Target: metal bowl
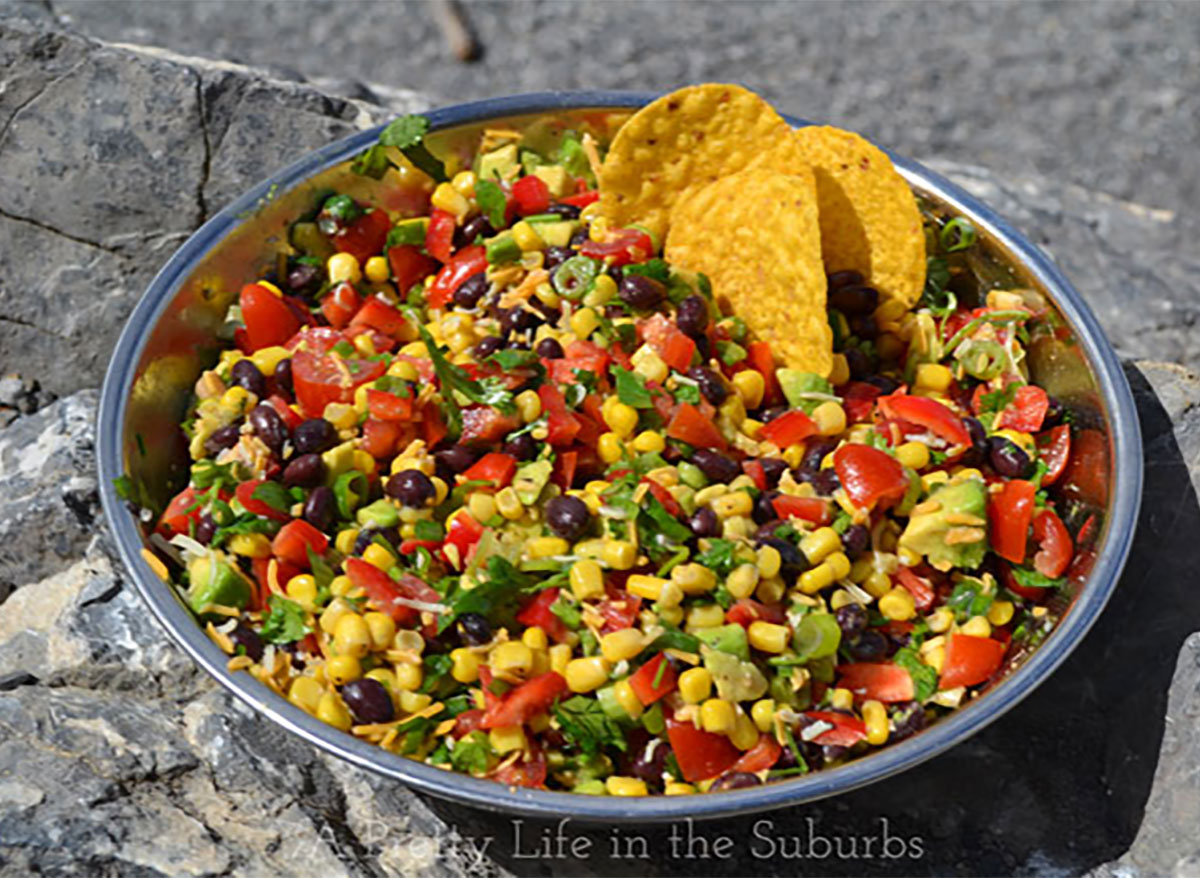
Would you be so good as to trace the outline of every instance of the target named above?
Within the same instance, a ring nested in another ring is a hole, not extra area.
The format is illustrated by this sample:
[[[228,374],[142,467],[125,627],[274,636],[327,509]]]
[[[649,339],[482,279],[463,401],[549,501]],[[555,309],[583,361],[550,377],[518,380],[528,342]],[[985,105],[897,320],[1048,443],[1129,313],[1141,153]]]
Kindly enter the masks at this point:
[[[214,363],[220,347],[215,334],[235,290],[261,266],[264,240],[286,235],[288,221],[309,207],[316,192],[331,186],[353,190],[374,184],[347,171],[348,160],[375,141],[380,130],[372,128],[314,152],[251,189],[211,219],[175,253],[140,300],[117,343],[104,383],[98,423],[98,458],[105,514],[134,585],[173,640],[231,693],[271,721],[350,762],[434,795],[502,812],[604,821],[655,821],[751,812],[798,804],[847,791],[904,771],[958,744],[1015,706],[1062,663],[1097,619],[1114,588],[1130,548],[1141,495],[1141,437],[1132,397],[1118,360],[1091,310],[1050,259],[994,212],[951,182],[908,159],[893,157],[898,169],[933,209],[971,219],[993,261],[1010,272],[1009,280],[1041,291],[1056,306],[1069,330],[1069,338],[1029,352],[1036,380],[1107,437],[1109,498],[1092,574],[1067,604],[1062,621],[1036,650],[980,698],[909,739],[839,767],[751,789],[687,797],[615,798],[519,789],[439,769],[383,750],[332,728],[279,697],[245,673],[229,672],[225,654],[211,641],[176,594],[157,577],[142,556],[147,541],[138,520],[113,489],[116,477],[131,476],[146,504],[159,509],[186,473],[188,460],[178,425],[199,372]],[[546,114],[613,113],[641,106],[654,95],[622,92],[549,92],[466,103],[427,114],[444,147],[469,137],[485,123],[515,122]]]

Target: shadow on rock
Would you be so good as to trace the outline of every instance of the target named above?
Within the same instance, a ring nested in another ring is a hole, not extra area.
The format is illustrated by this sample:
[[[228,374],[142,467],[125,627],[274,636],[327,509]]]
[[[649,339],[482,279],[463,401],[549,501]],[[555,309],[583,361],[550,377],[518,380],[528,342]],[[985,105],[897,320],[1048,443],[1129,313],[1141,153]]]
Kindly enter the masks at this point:
[[[1122,581],[1098,623],[1064,665],[1023,703],[968,742],[900,776],[837,798],[757,816],[696,823],[691,834],[708,838],[707,851],[688,843],[688,825],[598,827],[569,822],[564,834],[593,840],[585,856],[538,856],[545,835],[555,839],[556,822],[525,819],[517,826],[514,819],[436,800],[426,800],[437,814],[469,838],[493,838],[487,853],[518,875],[596,875],[843,874],[1002,874],[1059,871],[1078,873],[1120,856],[1129,847],[1141,822],[1162,742],[1168,690],[1182,642],[1200,627],[1200,592],[1193,587],[1194,570],[1200,562],[1200,508],[1169,417],[1146,377],[1134,368],[1127,370],[1137,400],[1146,450],[1145,491],[1137,538]],[[731,839],[724,858],[711,845],[721,835]],[[622,837],[614,856],[613,833]]]

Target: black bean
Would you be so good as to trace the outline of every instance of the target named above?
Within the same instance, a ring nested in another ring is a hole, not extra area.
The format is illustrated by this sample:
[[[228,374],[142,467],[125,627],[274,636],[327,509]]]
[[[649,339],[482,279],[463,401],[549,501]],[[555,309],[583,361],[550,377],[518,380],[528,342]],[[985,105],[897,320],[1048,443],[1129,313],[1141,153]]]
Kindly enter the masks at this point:
[[[835,618],[844,636],[849,639],[858,635],[865,629],[868,619],[866,610],[860,605],[856,603],[851,603],[839,608],[835,612]]]
[[[565,353],[560,343],[554,338],[547,337],[542,339],[537,345],[535,349],[536,354],[541,358],[546,359],[560,359],[564,357]]]
[[[209,513],[204,513],[198,519],[193,536],[195,540],[203,545],[208,545],[211,541],[217,528],[216,522]]]
[[[543,252],[543,267],[547,272],[551,272],[568,259],[575,255],[573,251],[564,247],[552,246],[546,248]]]
[[[679,329],[690,337],[697,337],[703,335],[708,325],[709,319],[708,305],[706,300],[698,295],[690,295],[683,299],[677,307],[676,322]]]
[[[773,499],[778,496],[778,492],[770,491],[763,491],[755,500],[752,510],[752,517],[755,523],[761,525],[778,517],[772,504]]]
[[[575,205],[563,203],[554,203],[547,208],[546,212],[558,215],[566,219],[577,219],[581,212],[581,208]]]
[[[843,352],[846,358],[851,377],[857,380],[863,380],[874,372],[875,367],[871,357],[856,347],[849,347]]]
[[[810,483],[819,496],[831,496],[841,484],[833,468],[814,471],[802,470],[800,481]]]
[[[989,462],[996,473],[1007,478],[1017,479],[1024,478],[1030,471],[1032,467],[1032,462],[1029,455],[1012,441],[1002,436],[992,436],[989,440]]]
[[[710,788],[710,792],[718,792],[758,786],[761,782],[757,775],[747,772],[728,772],[717,779]]]
[[[490,285],[484,272],[479,272],[467,278],[455,291],[453,297],[453,302],[456,307],[467,309],[475,308],[484,295],[488,292]]]
[[[819,470],[822,462],[826,456],[836,448],[837,440],[831,438],[824,437],[810,439],[801,462],[801,468],[807,470]]]
[[[787,470],[787,463],[781,459],[777,458],[764,457],[759,459],[759,462],[762,467],[768,488],[777,485],[783,473]]]
[[[853,561],[870,547],[870,533],[867,527],[861,524],[856,524],[849,527],[842,535],[843,552]]]
[[[852,657],[858,661],[873,661],[885,657],[888,653],[890,644],[887,637],[879,631],[873,629],[869,629],[864,631],[855,639],[848,644],[848,649]]]
[[[585,242],[589,239],[590,233],[588,224],[585,223],[572,234],[568,246],[571,248],[577,249]]]
[[[477,238],[490,238],[496,234],[496,230],[487,216],[481,214],[467,221],[458,231],[455,236],[456,247],[468,246],[474,244]]]
[[[461,629],[464,640],[470,645],[476,646],[488,643],[492,638],[492,632],[490,623],[482,614],[474,612],[462,613],[458,618],[458,623]]]
[[[864,278],[859,272],[851,270],[843,270],[828,275],[827,281],[827,285],[830,290],[834,290],[839,288],[863,283]]]
[[[873,316],[869,314],[863,315],[856,315],[848,319],[848,324],[852,335],[863,340],[873,340],[877,338],[879,334],[878,326]]]
[[[788,574],[794,575],[804,571],[809,567],[806,559],[797,546],[787,540],[773,536],[773,532],[758,540],[759,544],[772,546],[779,552],[781,560],[781,570]]]
[[[225,449],[236,445],[240,437],[240,425],[235,423],[215,430],[205,441],[204,448],[207,453],[214,455]]]
[[[666,289],[662,283],[644,275],[636,274],[627,274],[622,278],[618,290],[621,300],[631,307],[640,310],[648,310],[659,304],[666,297]]]
[[[395,706],[387,689],[380,681],[370,678],[363,678],[344,684],[341,689],[342,698],[358,724],[367,724],[384,723],[392,721],[395,715]]]
[[[320,454],[312,453],[298,456],[289,463],[283,471],[282,480],[286,486],[312,487],[322,482],[326,471],[326,467]]]
[[[295,450],[300,454],[320,453],[332,447],[337,443],[337,432],[331,423],[323,418],[312,418],[302,422],[294,429],[292,439]]]
[[[550,530],[559,536],[571,541],[577,540],[586,530],[591,520],[591,514],[586,504],[577,497],[564,495],[553,498],[545,504],[545,520]]]
[[[420,471],[415,469],[407,469],[393,475],[387,480],[385,492],[388,496],[399,501],[404,505],[414,508],[422,507],[437,494],[435,488],[430,478]]]
[[[1048,407],[1042,423],[1043,429],[1056,426],[1062,422],[1063,417],[1067,410],[1065,406],[1055,397],[1051,396],[1048,400]]]
[[[498,318],[502,334],[506,336],[513,333],[519,333],[534,329],[543,322],[540,316],[516,305],[515,307],[501,310]]]
[[[892,393],[899,387],[899,383],[895,380],[889,377],[881,375],[873,375],[866,378],[865,382],[879,388],[882,395],[887,395]]]
[[[500,350],[504,346],[504,341],[498,336],[487,336],[475,345],[473,349],[473,355],[477,358],[482,359]]]
[[[250,359],[243,359],[236,362],[231,369],[231,379],[233,385],[242,387],[260,399],[266,396],[266,380],[262,373]]]
[[[277,364],[273,378],[277,389],[290,399],[294,395],[292,369],[292,360],[289,358],[282,360]]]
[[[696,339],[695,338],[697,354],[701,362],[708,362],[712,357],[712,347],[708,335],[703,335]]]
[[[926,724],[926,717],[924,709],[920,703],[915,701],[893,705],[894,712],[891,720],[893,729],[889,737],[890,741],[894,742],[902,740],[923,729]]]
[[[713,370],[703,366],[694,366],[688,369],[688,377],[697,382],[700,391],[704,398],[713,405],[718,407],[724,403],[728,396],[728,389],[722,380]]]
[[[697,449],[692,453],[691,462],[698,467],[711,482],[727,483],[733,481],[742,472],[740,466],[731,458],[719,452],[709,449]]]
[[[828,306],[837,310],[848,316],[869,314],[875,310],[879,301],[879,292],[873,288],[859,284],[853,284],[839,287],[830,291],[827,302]]]
[[[280,453],[289,436],[288,428],[273,406],[266,404],[260,404],[251,411],[248,417],[249,422],[253,430],[260,440],[276,454]]]
[[[637,750],[630,761],[628,770],[631,775],[640,779],[652,788],[660,788],[663,782],[663,774],[666,768],[666,759],[670,752],[670,748],[665,741],[658,738],[652,738]]]
[[[988,459],[989,445],[987,433],[980,421],[973,417],[964,417],[963,423],[971,439],[971,446],[960,459],[960,464],[967,467],[978,467]]]
[[[322,278],[322,272],[319,266],[303,263],[299,263],[289,268],[286,284],[290,291],[301,294],[309,294],[319,288]]]
[[[791,409],[785,405],[778,405],[763,409],[758,413],[757,418],[765,424],[781,416]]]
[[[536,456],[538,449],[537,443],[529,433],[523,433],[506,441],[503,447],[503,452],[521,461],[527,461]]]
[[[320,485],[312,490],[306,500],[303,507],[303,518],[319,530],[325,531],[333,524],[336,510],[336,502],[334,493],[328,486]]]
[[[234,649],[234,654],[243,654],[257,662],[262,658],[264,648],[263,643],[259,634],[243,622],[239,621],[235,627],[228,635],[230,642]]]
[[[435,452],[434,457],[439,469],[444,468],[448,475],[452,476],[463,472],[476,462],[479,456],[478,452],[463,444],[457,444],[448,448]],[[452,479],[442,478],[451,483]]]
[[[720,522],[715,512],[710,507],[702,507],[691,516],[688,521],[688,526],[698,538],[710,538],[718,536],[721,532]]]

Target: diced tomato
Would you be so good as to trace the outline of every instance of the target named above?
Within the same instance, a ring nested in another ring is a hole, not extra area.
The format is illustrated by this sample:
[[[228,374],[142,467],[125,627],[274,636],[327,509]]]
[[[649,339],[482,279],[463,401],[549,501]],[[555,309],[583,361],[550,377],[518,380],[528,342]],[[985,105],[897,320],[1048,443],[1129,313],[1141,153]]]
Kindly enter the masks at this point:
[[[742,462],[742,471],[753,480],[756,488],[760,491],[765,491],[767,488],[767,479],[765,471],[760,461],[756,460],[746,460]]]
[[[402,295],[438,268],[438,261],[423,252],[418,245],[402,245],[388,248],[387,255],[393,280],[397,289]]]
[[[549,710],[555,701],[568,692],[567,683],[561,675],[551,670],[531,679],[508,692],[486,710],[480,726],[483,730],[524,724],[534,716]]]
[[[361,263],[382,251],[391,227],[391,221],[386,211],[373,209],[364,213],[347,226],[340,229],[331,236],[330,240],[338,251],[350,253]]]
[[[287,521],[292,517],[288,512],[279,510],[271,506],[262,500],[254,499],[253,495],[256,490],[268,480],[255,479],[239,483],[235,491],[235,497],[242,507],[251,513],[279,521]]]
[[[1054,484],[1061,476],[1065,470],[1070,456],[1071,446],[1071,434],[1069,425],[1063,424],[1053,428],[1037,436],[1037,442],[1039,458],[1048,468],[1042,480],[1043,485]]]
[[[307,417],[318,417],[322,415],[327,404],[331,402],[350,403],[353,399],[355,387],[380,377],[386,369],[386,364],[381,361],[347,359],[338,364],[332,355],[322,355],[299,349],[292,357],[293,382],[297,400]]]
[[[1108,440],[1102,432],[1092,429],[1084,429],[1077,432],[1072,438],[1072,448],[1069,461],[1062,479],[1063,491],[1068,498],[1080,500],[1102,508],[1107,502],[1109,493],[1109,473],[1110,465]]]
[[[1074,550],[1070,534],[1058,515],[1051,509],[1047,508],[1036,513],[1033,519],[1032,530],[1034,539],[1039,547],[1033,559],[1034,566],[1037,571],[1048,578],[1055,579],[1062,576],[1070,563]]]
[[[425,248],[427,253],[443,263],[449,262],[451,257],[452,244],[456,223],[453,215],[440,209],[433,209],[426,231]]]
[[[470,245],[463,248],[455,254],[437,275],[428,292],[429,307],[441,308],[450,302],[457,289],[469,278],[487,270],[486,250],[482,245]]]
[[[619,588],[608,588],[607,593],[607,598],[597,605],[597,610],[605,620],[601,630],[605,633],[632,627],[636,620],[641,607],[641,598]]]
[[[304,326],[286,342],[285,347],[290,351],[294,352],[303,350],[315,354],[324,354],[339,342],[345,339],[344,333],[330,327],[312,326]]]
[[[457,715],[455,725],[451,732],[456,739],[460,739],[471,732],[479,728],[480,723],[484,716],[484,711],[478,708],[474,708],[465,711]]]
[[[866,727],[862,721],[852,716],[832,711],[808,711],[804,714],[811,719],[820,721],[833,725],[832,729],[827,730],[816,736],[813,740],[816,744],[849,747],[866,738]]]
[[[843,407],[850,423],[857,423],[867,420],[871,415],[875,406],[875,401],[881,394],[881,389],[875,385],[864,382],[851,381],[846,386],[843,396]]]
[[[725,618],[727,623],[740,625],[747,628],[755,621],[764,621],[776,624],[782,624],[787,620],[781,604],[765,604],[751,598],[742,598],[735,603],[726,611]]]
[[[1001,665],[1006,649],[1004,644],[991,638],[952,633],[947,636],[944,659],[939,683],[940,689],[951,689],[961,686],[972,686],[984,682],[994,675]]]
[[[588,341],[577,340],[567,345],[562,358],[551,360],[543,360],[551,377],[556,383],[567,384],[578,383],[574,371],[579,370],[596,375],[601,378],[605,377],[611,357],[608,351]]]
[[[344,282],[339,284],[321,300],[321,311],[331,326],[339,329],[346,326],[362,304],[362,298],[351,284]]]
[[[171,535],[188,533],[190,523],[198,521],[202,511],[199,507],[188,512],[190,507],[197,503],[198,492],[193,487],[186,487],[170,501],[159,520],[159,530]]]
[[[651,479],[642,480],[648,485],[649,492],[664,508],[668,513],[674,517],[678,517],[682,512],[682,507],[666,488]]]
[[[490,481],[497,490],[508,486],[511,482],[518,466],[517,460],[510,455],[499,452],[491,452],[486,454],[463,473],[464,478],[470,481]]]
[[[562,392],[552,383],[543,383],[537,391],[543,410],[547,416],[547,441],[551,446],[558,447],[570,445],[578,435],[581,427],[580,421],[568,409]]]
[[[544,786],[547,774],[547,764],[541,751],[537,750],[525,758],[513,763],[499,767],[495,771],[491,776],[495,782],[511,787],[539,788]]]
[[[412,538],[402,540],[399,546],[399,550],[400,554],[405,556],[414,554],[419,549],[426,549],[432,552],[442,546],[442,542],[437,540],[420,540]]]
[[[640,328],[643,338],[669,367],[680,372],[687,372],[696,349],[695,342],[678,328],[674,323],[662,314],[656,314],[643,322]]]
[[[578,465],[579,451],[564,451],[556,455],[552,477],[552,482],[565,492],[571,488]]]
[[[1004,483],[1000,492],[988,495],[988,514],[990,529],[989,537],[992,549],[997,555],[1016,564],[1021,564],[1025,556],[1028,532],[1033,517],[1036,489],[1031,482],[1024,480],[1012,480]]]
[[[401,444],[407,435],[411,441],[412,430],[407,430],[402,422],[394,420],[382,420],[371,416],[363,423],[360,447],[377,460],[384,460],[396,454],[401,448]]]
[[[300,329],[303,322],[279,295],[259,284],[248,284],[241,289],[239,303],[251,352],[267,347],[282,345]]]
[[[622,229],[611,232],[608,240],[604,242],[585,240],[580,247],[580,254],[595,259],[605,261],[612,265],[619,266],[642,262],[653,256],[654,250],[650,235],[638,229]]]
[[[411,574],[406,574],[398,581],[392,579],[386,572],[359,558],[349,558],[345,563],[346,573],[355,587],[363,590],[372,606],[379,611],[388,615],[401,626],[411,625],[420,619],[419,611],[399,601],[416,601],[424,603],[436,604],[441,601],[441,596],[427,584]],[[436,623],[424,626],[423,633],[431,638],[436,632]]]
[[[630,686],[643,706],[649,706],[675,689],[677,685],[678,674],[664,653],[660,653],[644,664],[629,677]]]
[[[516,621],[527,627],[538,627],[544,630],[549,638],[558,644],[567,638],[569,630],[559,617],[553,613],[552,608],[561,590],[557,587],[551,587],[538,593],[524,604],[523,608],[516,615]]]
[[[449,432],[440,412],[436,406],[431,403],[421,408],[419,413],[421,436],[427,448],[434,448]]]
[[[879,449],[859,444],[849,444],[841,447],[834,454],[834,467],[842,486],[853,503],[860,508],[870,509],[882,501],[899,499],[907,490],[909,482],[902,465],[894,458]]]
[[[278,558],[306,570],[309,568],[308,549],[321,556],[327,549],[329,541],[327,536],[309,523],[301,519],[295,519],[284,525],[272,541],[272,552]]]
[[[303,418],[278,394],[272,394],[266,399],[266,403],[272,407],[284,422],[291,431],[302,422]]]
[[[527,175],[517,180],[512,187],[512,195],[520,215],[527,216],[545,212],[550,205],[551,198],[548,186],[541,178],[533,175]]]
[[[783,402],[784,397],[776,376],[774,357],[768,342],[762,341],[750,342],[747,348],[747,361],[750,367],[762,375],[764,382],[763,405],[770,406],[777,405]]]
[[[713,448],[724,450],[727,446],[726,440],[714,423],[692,404],[687,402],[680,404],[666,431],[668,436],[698,448]]]
[[[1039,602],[1050,594],[1053,589],[1048,589],[1024,586],[1018,583],[1009,564],[1001,561],[1001,580],[1005,588],[1017,595],[1031,601]]]
[[[782,519],[793,518],[798,518],[817,524],[828,524],[833,519],[828,501],[810,497],[795,497],[782,494],[774,498],[771,502],[777,516]]]
[[[917,609],[924,612],[931,607],[936,596],[934,588],[930,582],[916,573],[911,568],[900,565],[895,572],[900,584],[912,595]]]
[[[411,328],[404,316],[398,309],[377,297],[371,297],[366,300],[351,321],[351,325],[359,326],[363,325],[371,327],[388,336],[399,339],[408,334]]]
[[[849,689],[858,699],[870,699],[886,702],[901,702],[913,700],[915,689],[911,675],[905,668],[889,663],[861,662],[837,666],[839,687]]]
[[[754,747],[744,753],[730,769],[730,772],[742,772],[754,774],[771,768],[778,760],[782,752],[782,747],[771,734],[763,733]]]
[[[463,509],[447,519],[445,544],[455,546],[458,551],[460,559],[465,560],[473,546],[478,542],[485,530],[484,526]]]
[[[599,196],[598,190],[585,190],[585,191],[560,199],[560,203],[566,204],[582,208],[587,206],[598,200]]]
[[[1023,385],[1016,390],[1013,401],[997,416],[992,429],[1007,428],[1030,433],[1036,432],[1040,430],[1049,405],[1048,395],[1042,388],[1032,385]]]
[[[462,433],[460,438],[463,443],[477,445],[495,443],[520,425],[519,419],[514,415],[506,415],[489,406],[483,405],[469,407],[462,410]]]
[[[414,402],[412,396],[402,396],[389,392],[368,388],[366,392],[368,408],[371,416],[381,420],[394,421],[406,421],[412,419]]]
[[[887,417],[903,421],[921,427],[946,441],[953,446],[971,446],[971,439],[962,419],[941,402],[931,398],[896,394],[878,397],[877,404],[881,412]]]
[[[772,443],[781,449],[798,444],[819,431],[815,423],[803,410],[796,409],[787,412],[773,419],[765,424],[760,431],[760,436],[763,441]]]
[[[676,761],[685,780],[690,784],[716,777],[726,772],[737,762],[741,754],[725,735],[720,735],[697,729],[691,722],[681,722],[672,718],[666,720],[667,733]]]

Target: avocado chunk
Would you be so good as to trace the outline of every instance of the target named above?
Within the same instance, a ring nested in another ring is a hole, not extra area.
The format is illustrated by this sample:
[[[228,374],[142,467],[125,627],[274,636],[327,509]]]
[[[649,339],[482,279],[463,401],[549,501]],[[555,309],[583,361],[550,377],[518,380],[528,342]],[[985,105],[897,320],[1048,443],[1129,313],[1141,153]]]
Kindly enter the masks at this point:
[[[522,252],[510,231],[505,231],[494,237],[487,239],[484,243],[487,262],[492,265],[514,262],[521,257]]]
[[[730,654],[744,661],[749,659],[749,646],[745,629],[739,624],[728,624],[721,626],[703,629],[696,631],[696,637],[705,645],[714,650]]]
[[[547,246],[567,247],[579,224],[573,220],[560,220],[562,221],[543,222],[537,223],[533,227],[537,234]]]
[[[419,246],[423,245],[426,239],[429,217],[419,217],[400,220],[389,233],[387,242],[388,246],[415,245]]]
[[[757,699],[767,692],[768,683],[762,672],[751,662],[740,659],[735,655],[706,647],[701,647],[704,665],[712,676],[720,697],[735,702]]]
[[[987,492],[983,481],[978,478],[969,478],[961,481],[945,483],[933,491],[927,501],[916,506],[899,541],[899,546],[924,555],[932,566],[943,571],[956,567],[967,569],[974,568],[982,563],[987,550],[986,529],[986,506]]]
[[[477,177],[482,180],[506,180],[515,174],[519,164],[518,149],[516,144],[512,143],[480,156]]]
[[[553,197],[560,198],[567,193],[569,180],[566,169],[559,165],[543,165],[533,169],[533,175],[541,179],[546,185]]]
[[[788,368],[776,369],[776,376],[789,405],[793,408],[798,408],[810,414],[818,405],[827,400],[814,396],[818,394],[833,396],[833,388],[829,381],[814,373]]]
[[[383,528],[394,527],[400,523],[399,511],[387,498],[382,498],[366,506],[358,509],[356,513],[356,519],[359,525],[376,528]]]
[[[220,558],[202,555],[192,559],[188,564],[189,586],[187,593],[188,602],[195,613],[204,613],[212,604],[243,609],[250,600],[250,586],[231,563]]]
[[[353,468],[353,457],[356,445],[356,440],[348,440],[322,453],[322,459],[326,467],[326,482],[332,485],[338,476]]]
[[[533,506],[537,501],[539,496],[551,477],[553,466],[551,461],[544,459],[539,459],[521,465],[516,471],[512,485],[518,497],[525,506]]]

